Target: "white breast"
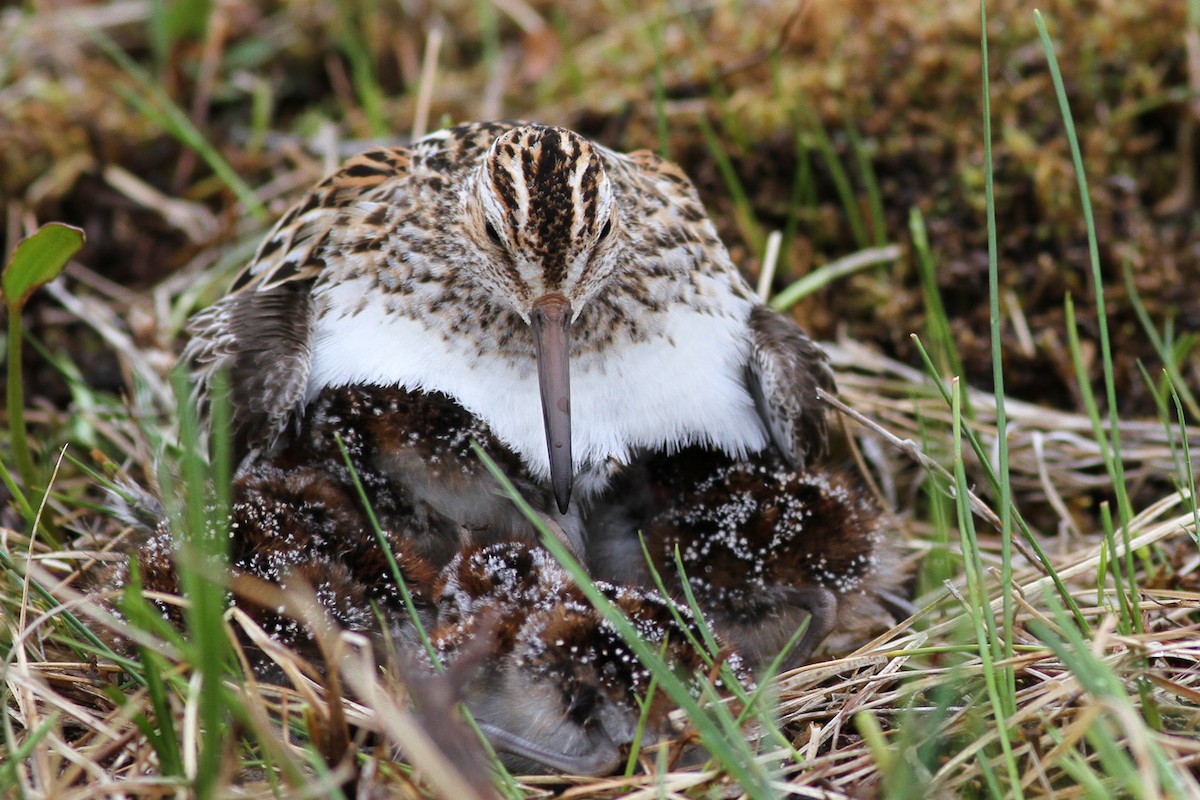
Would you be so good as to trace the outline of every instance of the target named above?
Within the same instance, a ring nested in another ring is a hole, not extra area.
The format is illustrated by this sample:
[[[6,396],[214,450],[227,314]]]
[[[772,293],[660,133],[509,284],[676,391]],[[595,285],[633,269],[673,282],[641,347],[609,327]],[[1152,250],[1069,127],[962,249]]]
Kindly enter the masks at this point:
[[[618,345],[571,360],[572,446],[578,476],[613,459],[625,463],[637,448],[674,448],[704,442],[737,455],[766,447],[768,436],[742,378],[749,344],[744,314],[733,308],[734,317],[703,314],[681,305],[667,315],[662,336],[645,342]],[[548,480],[549,468],[535,366],[532,358],[520,364],[498,356],[479,356],[474,345],[446,338],[414,320],[387,313],[375,303],[355,316],[318,315],[313,343],[313,363],[306,390],[309,400],[324,387],[354,384],[395,385],[415,390],[444,392],[487,423],[497,437],[521,457],[535,478]],[[335,307],[352,307],[362,290],[349,281],[329,287],[321,301]],[[588,493],[586,481],[579,489]]]

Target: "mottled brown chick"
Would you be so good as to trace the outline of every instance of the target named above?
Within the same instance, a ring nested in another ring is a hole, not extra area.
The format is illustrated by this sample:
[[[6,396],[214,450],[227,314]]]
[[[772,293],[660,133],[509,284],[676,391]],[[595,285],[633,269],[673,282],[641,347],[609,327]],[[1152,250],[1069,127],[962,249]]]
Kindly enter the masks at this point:
[[[312,469],[325,474],[330,482],[345,489],[361,514],[352,478],[337,440],[343,445],[381,525],[404,531],[419,552],[440,568],[466,544],[506,540],[536,540],[536,530],[508,498],[498,492],[498,484],[472,448],[473,440],[492,458],[541,516],[578,553],[582,551],[582,527],[578,509],[559,515],[549,490],[528,479],[519,459],[493,436],[488,426],[444,394],[407,391],[393,387],[358,385],[324,389],[307,407],[301,433],[273,457],[250,457],[239,469],[234,489],[259,472],[268,484],[274,479],[274,470]]]
[[[478,633],[481,626],[496,619],[492,651],[465,692],[464,702],[507,765],[517,771],[551,770],[575,774],[602,775],[617,769],[636,734],[643,701],[651,676],[611,624],[587,600],[565,571],[545,549],[517,543],[502,543],[465,551],[441,573],[436,591],[439,623],[432,640],[448,660]],[[680,674],[693,681],[705,681],[706,662],[689,643],[701,637],[689,610],[651,591],[598,582],[598,589],[631,620],[638,633]],[[648,745],[673,734],[668,715],[675,707],[660,689],[650,700],[642,742]],[[737,674],[746,675],[736,654],[724,654]],[[678,614],[689,630],[682,629],[674,615]]]
[[[674,561],[676,548],[697,604],[724,638],[756,669],[766,665],[783,650],[803,623],[808,627],[782,663],[786,669],[802,664],[828,635],[842,625],[856,624],[853,610],[871,602],[873,594],[893,595],[895,588],[880,512],[854,480],[842,472],[819,469],[796,471],[768,452],[740,460],[694,447],[672,455],[648,458],[617,491],[618,501],[598,511],[590,525],[589,566],[596,577],[622,584],[652,586],[652,576],[637,534],[641,531],[653,566],[677,601],[684,597],[682,580]]]
[[[404,662],[424,657],[388,563],[336,440],[341,439],[424,623],[445,661],[454,662],[474,636],[494,636],[475,675],[463,689],[463,700],[512,768],[602,775],[617,767],[636,730],[650,676],[612,626],[593,607],[547,551],[530,543],[533,527],[516,521],[468,446],[471,439],[480,439],[507,469],[515,466],[477,423],[444,397],[365,387],[327,389],[311,404],[301,433],[274,456],[250,458],[235,475],[229,524],[230,561],[234,574],[253,576],[286,591],[301,585],[312,588],[322,610],[337,627],[395,643]],[[704,681],[709,664],[689,643],[701,638],[688,610],[648,590],[600,584],[600,588],[679,672]],[[175,595],[180,589],[169,525],[159,512],[159,523],[137,552],[146,589]],[[305,625],[236,591],[233,600],[275,639],[318,663],[321,655]],[[660,691],[651,699],[643,741],[648,744],[672,733],[668,716],[674,707]],[[266,655],[249,651],[256,670],[268,679],[281,679]],[[128,578],[123,566],[105,578],[111,587]],[[179,624],[178,609],[163,603],[163,613]]]
[[[376,610],[388,623],[390,637],[403,641],[414,640],[413,629],[386,556],[352,489],[333,482],[326,471],[312,467],[282,468],[261,463],[236,479],[229,519],[229,557],[232,576],[252,576],[286,591],[302,586],[310,589],[329,620],[341,629],[376,636],[382,632]],[[145,592],[182,595],[175,540],[169,520],[160,515],[159,522],[134,552]],[[405,582],[410,587],[420,617],[427,623],[432,622],[431,588],[437,568],[418,552],[403,530],[386,526],[382,529]],[[307,626],[288,615],[283,609],[261,604],[256,596],[234,593],[234,602],[274,639],[317,663],[321,659]],[[94,589],[120,589],[129,579],[129,562],[117,562],[91,579]],[[180,606],[155,598],[154,604],[172,624],[183,625]],[[274,665],[255,651],[250,653],[256,672],[269,678]]]
[[[406,609],[354,478],[361,483],[370,508],[423,612],[429,611],[431,586],[438,569],[471,543],[536,537],[536,531],[497,490],[497,485],[469,444],[477,440],[510,475],[536,506],[554,502],[546,492],[522,480],[519,462],[492,438],[487,428],[443,395],[413,393],[377,387],[326,388],[309,406],[301,432],[283,449],[271,457],[251,456],[239,467],[232,484],[228,524],[230,563],[234,575],[250,575],[286,590],[301,585],[310,586],[330,619],[344,630],[379,633],[376,606],[396,637],[411,636]],[[139,516],[149,518],[147,536],[135,551],[146,590],[177,595],[180,590],[171,525],[155,500]],[[307,651],[311,644],[307,629],[282,613],[239,596],[238,604],[281,643]],[[121,587],[128,579],[128,564],[115,564],[93,578],[95,588]],[[182,622],[179,607],[160,602],[160,609],[172,622]],[[350,457],[354,472],[346,465],[338,439]],[[560,517],[575,532],[580,523]],[[576,531],[573,544],[581,549],[581,535]],[[557,513],[550,511],[547,518],[553,527]]]

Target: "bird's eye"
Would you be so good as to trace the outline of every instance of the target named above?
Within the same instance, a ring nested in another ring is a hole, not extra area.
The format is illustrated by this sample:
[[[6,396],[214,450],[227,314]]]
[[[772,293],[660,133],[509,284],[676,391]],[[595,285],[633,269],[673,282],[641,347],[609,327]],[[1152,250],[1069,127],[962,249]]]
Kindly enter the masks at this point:
[[[612,226],[611,219],[606,221],[599,233],[597,239],[597,241],[603,240],[610,234]]]
[[[503,243],[500,236],[492,223],[488,221],[485,226],[485,231],[489,239],[498,246],[501,246]]]

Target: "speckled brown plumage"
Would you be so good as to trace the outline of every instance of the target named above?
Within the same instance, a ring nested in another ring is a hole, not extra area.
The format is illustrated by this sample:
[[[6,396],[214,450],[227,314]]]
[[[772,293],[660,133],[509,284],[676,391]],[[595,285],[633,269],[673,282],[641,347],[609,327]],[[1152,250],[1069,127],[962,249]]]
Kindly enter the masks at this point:
[[[653,566],[677,597],[683,597],[682,581],[674,561],[676,548],[696,601],[716,627],[751,665],[763,666],[779,654],[806,619],[808,628],[784,663],[790,667],[801,663],[826,636],[850,617],[859,597],[896,590],[880,513],[864,490],[847,474],[828,470],[794,471],[778,456],[768,452],[740,461],[715,452],[694,449],[647,459],[641,470],[626,479],[628,491],[591,521],[590,566],[597,577],[633,585],[653,585],[637,534],[641,530]]]
[[[453,662],[480,636],[491,637],[480,667],[462,688],[463,700],[513,768],[603,774],[615,768],[636,730],[650,676],[612,626],[594,608],[550,554],[533,543],[533,527],[513,515],[469,445],[476,440],[505,468],[520,474],[520,462],[490,437],[487,428],[444,396],[415,394],[377,386],[325,389],[308,407],[300,433],[275,455],[250,457],[234,476],[229,526],[231,574],[258,578],[286,592],[301,586],[311,590],[331,624],[397,646],[402,663],[428,663],[338,441],[343,444],[418,612],[444,662]],[[688,610],[646,589],[599,584],[604,593],[679,672],[706,681],[710,666],[690,643],[701,638]],[[180,588],[170,524],[161,519],[136,551],[145,590],[177,596]],[[240,591],[235,579],[233,601],[277,641],[319,664],[321,656],[306,625]],[[672,733],[668,716],[673,706],[660,691],[648,711],[644,743]],[[283,679],[268,657],[249,647],[253,667],[269,680]],[[119,588],[129,577],[124,565],[100,577],[105,588]],[[183,621],[177,606],[162,602],[159,609],[178,626]],[[537,502],[553,503],[541,488],[524,485]],[[721,655],[737,667],[740,658],[729,650]]]
[[[353,480],[338,442],[340,438],[372,508],[382,523],[403,531],[422,555],[441,567],[467,543],[503,540],[536,540],[536,531],[508,499],[498,493],[498,485],[470,445],[476,441],[514,483],[534,508],[545,512],[547,522],[559,528],[570,545],[581,553],[582,537],[577,518],[556,513],[545,487],[526,479],[522,463],[493,436],[486,425],[441,393],[416,393],[388,387],[352,386],[324,389],[307,409],[301,434],[273,456],[253,456],[240,468],[234,490],[260,472],[312,469],[322,473],[351,497],[356,513],[363,513],[353,489]]]
[[[560,505],[565,510],[572,487],[583,500],[604,489],[613,462],[626,462],[635,452],[703,444],[737,455],[774,443],[796,465],[824,448],[825,422],[815,389],[834,387],[824,355],[794,324],[761,304],[737,272],[686,176],[675,166],[645,151],[617,154],[560,127],[505,122],[470,124],[432,134],[409,148],[385,148],[360,154],[319,184],[280,220],[226,298],[194,317],[187,354],[204,390],[217,370],[227,369],[239,452],[273,451],[293,434],[307,404],[328,386],[375,385],[446,394],[483,421],[538,481],[554,476]],[[561,363],[538,353],[537,305],[549,298],[561,301],[569,316]],[[566,441],[552,442],[549,418],[555,418]],[[537,393],[550,372],[552,396]]]
[[[481,662],[459,689],[464,703],[509,766],[517,770],[605,774],[618,767],[637,730],[650,675],[616,631],[590,604],[562,567],[543,548],[517,540],[465,545],[440,571],[418,552],[417,541],[390,526],[392,511],[384,511],[379,517],[419,616],[443,663],[478,659],[479,636],[488,639]],[[301,585],[311,589],[328,619],[340,629],[361,633],[398,647],[400,662],[433,668],[425,655],[379,544],[344,486],[328,472],[307,467],[270,465],[245,471],[235,482],[230,528],[232,574],[254,576],[285,590]],[[689,610],[650,591],[599,583],[599,588],[676,670],[693,681],[709,680],[710,663],[690,645],[701,637]],[[146,591],[179,594],[173,539],[164,520],[137,551]],[[276,640],[319,664],[321,655],[306,626],[235,591],[233,601]],[[659,691],[645,712],[644,745],[675,733],[668,716],[675,706]],[[251,665],[266,679],[283,680],[268,657],[249,646]],[[128,576],[124,567],[114,567],[103,578],[108,587],[117,589]],[[178,607],[164,602],[159,609],[178,626],[182,622]],[[744,678],[736,652],[718,653]]]
[[[438,626],[432,635],[435,646],[451,656],[479,633],[480,625],[493,625],[494,646],[478,676],[466,689],[465,703],[511,767],[521,770],[543,767],[583,774],[606,774],[621,764],[623,747],[633,741],[651,676],[614,628],[590,604],[562,567],[543,549],[519,543],[502,543],[467,549],[444,570],[438,581]],[[652,645],[680,675],[703,681],[711,668],[689,642],[702,638],[689,610],[650,591],[599,582],[597,586],[631,621],[642,639]],[[674,707],[659,690],[645,712],[644,745],[673,733],[668,715]],[[723,654],[737,673],[745,677],[738,654],[728,651]],[[690,627],[686,632],[676,620],[676,614]]]
[[[851,557],[868,551],[866,511],[838,495],[820,525],[850,530],[846,559],[824,540],[801,541],[794,509],[811,514],[843,484],[789,471],[825,448],[826,427],[817,392],[834,388],[825,355],[795,325],[757,300],[730,260],[689,181],[677,167],[646,152],[617,154],[562,128],[537,124],[476,123],[432,134],[412,146],[363,152],[320,183],[280,220],[227,296],[195,317],[186,354],[206,395],[227,372],[237,467],[230,521],[232,568],[286,589],[304,582],[336,625],[412,645],[411,629],[366,510],[371,508],[444,655],[453,659],[486,617],[496,621],[493,646],[466,700],[514,763],[597,773],[613,767],[631,736],[646,675],[625,646],[545,553],[535,546],[535,528],[503,497],[469,445],[474,439],[495,459],[551,529],[583,556],[585,521],[594,503],[646,524],[660,562],[674,544],[689,547],[688,568],[706,576],[700,593],[719,628],[760,662],[783,643],[754,629],[794,627],[799,607],[823,634],[836,604],[868,568]],[[703,663],[674,619],[672,601],[656,596],[638,572],[603,590],[682,671],[695,673]],[[140,548],[148,588],[177,589],[165,523]],[[305,650],[308,633],[279,612],[236,598],[279,641]],[[633,504],[608,488],[623,470],[655,488]],[[738,535],[766,542],[750,553],[727,534],[736,494],[764,507],[736,507]],[[707,453],[698,473],[678,459],[646,459],[642,453]],[[666,732],[668,705],[651,708],[650,733]],[[624,530],[607,553],[628,546]]]
[[[275,456],[253,456],[241,465],[232,483],[229,521],[230,563],[235,573],[253,576],[283,588],[303,584],[315,589],[318,602],[334,623],[347,630],[370,632],[378,630],[373,604],[401,627],[408,623],[401,597],[353,477],[361,483],[370,508],[418,599],[430,597],[432,576],[468,543],[536,538],[536,530],[496,491],[497,484],[470,447],[475,440],[524,487],[535,506],[549,503],[541,489],[521,480],[520,463],[491,437],[484,426],[443,395],[423,395],[376,387],[327,389],[309,406],[301,432]],[[163,518],[137,550],[145,589],[177,595],[179,589],[169,522]],[[306,629],[274,611],[243,602],[260,624],[282,643],[303,648],[309,639]],[[123,565],[99,581],[120,587],[126,578]],[[180,620],[177,608],[164,604],[160,608],[177,624]],[[340,438],[353,467],[353,475],[338,444]]]
[[[230,568],[233,576],[246,575],[263,580],[286,592],[301,585],[314,591],[317,602],[330,621],[341,629],[372,635],[381,633],[374,606],[392,623],[388,632],[392,637],[411,638],[407,613],[386,557],[352,489],[331,480],[328,472],[312,466],[284,469],[271,465],[261,465],[237,478],[228,523]],[[134,550],[145,591],[179,596],[181,587],[170,521],[164,517]],[[412,587],[418,610],[429,621],[432,608],[428,593],[436,572],[434,564],[419,553],[404,529],[387,525],[395,520],[384,514],[380,523],[406,584]],[[234,595],[235,602],[275,640],[317,662],[320,656],[307,627],[276,608],[259,604],[254,596]],[[91,579],[96,588],[121,589],[129,579],[128,563],[119,562]],[[160,612],[175,625],[182,625],[182,612],[176,604],[155,599]],[[254,665],[266,675],[273,669],[265,658]]]

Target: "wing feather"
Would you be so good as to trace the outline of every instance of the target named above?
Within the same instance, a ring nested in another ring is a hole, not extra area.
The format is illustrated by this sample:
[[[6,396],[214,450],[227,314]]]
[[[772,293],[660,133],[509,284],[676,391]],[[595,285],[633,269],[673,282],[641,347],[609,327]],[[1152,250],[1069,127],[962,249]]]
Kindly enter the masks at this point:
[[[324,274],[332,232],[350,223],[356,206],[379,193],[391,192],[409,176],[410,152],[407,148],[379,148],[355,156],[309,191],[276,224],[226,296],[191,319],[187,330],[192,336],[181,357],[191,366],[199,400],[209,403],[218,371],[227,374],[235,453],[239,456],[253,449],[272,449],[298,418],[302,409],[311,360],[313,318],[312,289]]]
[[[757,305],[751,312],[749,319],[752,345],[748,371],[748,384],[761,416],[774,443],[793,465],[800,469],[812,457],[819,457],[827,451],[828,426],[822,405],[817,396],[818,388],[830,394],[835,391],[834,377],[825,353],[795,324],[764,305]]]

